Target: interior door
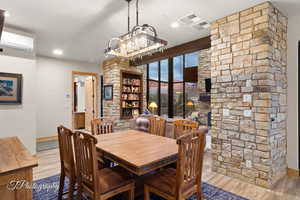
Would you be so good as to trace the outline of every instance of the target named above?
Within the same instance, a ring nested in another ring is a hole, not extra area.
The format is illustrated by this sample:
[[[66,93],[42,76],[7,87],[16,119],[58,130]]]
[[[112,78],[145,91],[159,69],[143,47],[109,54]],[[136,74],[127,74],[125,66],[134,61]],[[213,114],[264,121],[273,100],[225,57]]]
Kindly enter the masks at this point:
[[[96,88],[95,86],[96,82],[95,77],[91,76],[90,76],[86,78],[85,83],[85,129],[89,131],[91,131],[91,120],[95,119],[96,115],[95,111],[96,105]]]

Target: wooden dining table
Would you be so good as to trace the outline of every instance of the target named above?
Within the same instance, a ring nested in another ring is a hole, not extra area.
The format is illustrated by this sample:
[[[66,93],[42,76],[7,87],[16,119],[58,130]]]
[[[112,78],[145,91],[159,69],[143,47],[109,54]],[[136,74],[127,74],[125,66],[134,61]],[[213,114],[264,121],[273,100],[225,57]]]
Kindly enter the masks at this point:
[[[168,165],[172,163],[176,162],[177,158],[178,150],[178,146],[175,139],[153,135],[141,131],[133,130],[128,130],[107,134],[95,136],[99,142],[96,145],[97,151],[99,155],[107,159],[116,163],[138,176],[144,175],[150,172]]]

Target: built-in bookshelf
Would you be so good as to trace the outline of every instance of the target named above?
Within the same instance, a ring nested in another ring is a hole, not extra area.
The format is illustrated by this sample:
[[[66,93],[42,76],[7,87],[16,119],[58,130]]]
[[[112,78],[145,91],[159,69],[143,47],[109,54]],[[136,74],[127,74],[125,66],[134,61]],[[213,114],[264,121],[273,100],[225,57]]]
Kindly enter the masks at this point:
[[[120,110],[121,110],[120,114],[120,118],[123,119],[130,119],[134,117],[132,116],[138,115],[142,113],[143,95],[143,91],[142,73],[126,71],[121,70],[121,74],[120,101]]]

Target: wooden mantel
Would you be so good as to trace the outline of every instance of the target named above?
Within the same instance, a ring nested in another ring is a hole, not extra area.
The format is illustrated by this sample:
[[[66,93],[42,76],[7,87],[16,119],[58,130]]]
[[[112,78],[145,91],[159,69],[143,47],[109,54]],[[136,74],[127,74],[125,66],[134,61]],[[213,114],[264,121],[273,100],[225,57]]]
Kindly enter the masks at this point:
[[[28,188],[21,188],[13,190],[8,190],[8,185],[14,184],[18,181],[25,181],[29,184],[32,184],[32,168],[38,166],[37,158],[30,153],[21,142],[17,137],[11,137],[5,138],[0,139],[0,189],[1,199],[14,200],[32,200],[32,190]]]

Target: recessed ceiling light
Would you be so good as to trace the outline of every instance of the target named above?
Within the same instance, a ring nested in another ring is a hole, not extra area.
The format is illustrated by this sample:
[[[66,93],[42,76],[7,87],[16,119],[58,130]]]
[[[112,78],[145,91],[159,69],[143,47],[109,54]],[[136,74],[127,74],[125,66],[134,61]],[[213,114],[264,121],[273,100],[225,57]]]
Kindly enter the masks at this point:
[[[63,55],[63,50],[59,49],[54,49],[53,52],[54,55]]]
[[[7,11],[5,11],[4,14],[5,17],[10,17],[10,13]]]
[[[180,26],[179,22],[176,21],[176,22],[171,23],[171,27],[174,28],[178,28]]]

